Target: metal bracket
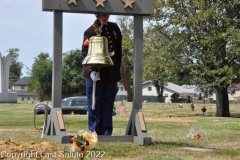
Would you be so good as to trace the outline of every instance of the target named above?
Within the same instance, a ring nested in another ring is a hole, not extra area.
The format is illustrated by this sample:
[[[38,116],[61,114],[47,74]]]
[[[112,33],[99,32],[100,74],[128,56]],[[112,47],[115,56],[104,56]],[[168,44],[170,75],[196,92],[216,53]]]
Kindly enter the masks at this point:
[[[151,137],[148,136],[147,130],[145,122],[144,116],[141,109],[133,109],[132,112],[131,116],[129,120],[128,125],[126,132],[126,135],[130,135],[134,136],[133,142],[136,143],[140,145],[147,145],[151,144]]]
[[[47,123],[46,129],[43,134],[42,138],[46,138],[47,139],[56,141],[60,143],[64,143],[63,141],[63,137],[66,136],[68,137],[68,133],[67,135],[66,131],[62,114],[62,112],[61,108],[52,108],[51,111],[49,119]],[[68,144],[70,141],[69,139]]]

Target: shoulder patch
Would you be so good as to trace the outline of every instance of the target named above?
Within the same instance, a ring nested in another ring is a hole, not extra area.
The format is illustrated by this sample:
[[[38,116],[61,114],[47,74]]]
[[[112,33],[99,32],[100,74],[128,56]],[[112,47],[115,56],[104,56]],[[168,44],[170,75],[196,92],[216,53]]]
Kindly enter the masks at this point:
[[[88,38],[84,41],[83,45],[84,47],[88,47],[89,45],[89,39]]]

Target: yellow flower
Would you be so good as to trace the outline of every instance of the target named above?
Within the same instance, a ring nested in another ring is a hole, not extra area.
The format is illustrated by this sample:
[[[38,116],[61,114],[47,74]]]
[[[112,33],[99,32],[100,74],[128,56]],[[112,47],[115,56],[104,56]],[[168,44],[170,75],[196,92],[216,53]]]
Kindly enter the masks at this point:
[[[94,148],[96,145],[98,141],[98,138],[96,132],[92,132],[87,130],[80,130],[77,135],[76,135],[72,138],[74,150],[78,152],[85,153],[90,150]]]

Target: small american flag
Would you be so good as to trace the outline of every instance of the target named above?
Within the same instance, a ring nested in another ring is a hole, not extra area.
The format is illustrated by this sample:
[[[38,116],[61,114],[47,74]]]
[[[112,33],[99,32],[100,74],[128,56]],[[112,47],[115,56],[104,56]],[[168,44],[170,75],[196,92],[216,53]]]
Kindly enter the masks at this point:
[[[121,103],[121,104],[117,109],[118,112],[123,113],[127,110],[126,109],[124,102]]]

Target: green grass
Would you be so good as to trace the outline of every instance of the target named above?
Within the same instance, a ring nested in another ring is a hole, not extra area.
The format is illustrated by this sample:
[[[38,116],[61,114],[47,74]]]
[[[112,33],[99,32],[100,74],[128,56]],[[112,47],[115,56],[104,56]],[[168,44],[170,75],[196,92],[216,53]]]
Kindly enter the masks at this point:
[[[191,111],[189,104],[183,104],[184,108],[178,108],[176,103],[169,106],[159,103],[143,103],[142,108],[148,133],[148,134],[152,139],[152,145],[141,146],[135,143],[117,142],[118,143],[102,142],[98,143],[95,150],[99,151],[103,151],[106,153],[102,159],[149,160],[217,160],[240,160],[240,125],[239,121],[240,115],[240,104],[230,104],[231,117],[215,117],[216,108],[216,104],[204,104],[208,108],[204,116],[200,110],[203,104],[198,104],[194,111]],[[0,103],[0,141],[5,141],[10,137],[16,142],[27,142],[32,141],[36,143],[40,143],[48,140],[39,138],[41,135],[41,131],[34,129],[33,117],[34,104],[29,104],[25,102],[14,104]],[[76,133],[82,129],[87,129],[87,115],[64,115],[64,120],[67,132],[70,133]],[[125,113],[121,114],[117,113],[117,116],[113,116],[114,128],[113,135],[124,135],[127,128],[129,118],[131,113],[132,103],[125,103],[127,110]],[[207,134],[209,140],[198,140],[186,137],[192,125],[200,126]],[[183,147],[191,147],[214,148],[214,150],[205,152],[187,150]],[[44,115],[36,115],[36,127],[42,127]],[[66,147],[67,148],[70,144],[59,144],[52,141],[53,145]],[[85,158],[89,160],[94,158]],[[120,102],[115,105],[119,106]]]

